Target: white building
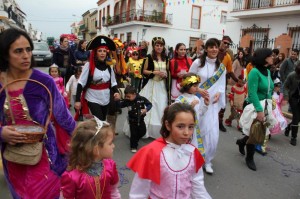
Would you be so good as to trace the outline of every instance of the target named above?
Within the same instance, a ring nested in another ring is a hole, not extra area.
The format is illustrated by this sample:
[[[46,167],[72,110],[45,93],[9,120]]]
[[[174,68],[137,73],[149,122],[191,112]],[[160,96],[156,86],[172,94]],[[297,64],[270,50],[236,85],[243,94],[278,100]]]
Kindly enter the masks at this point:
[[[243,47],[249,47],[254,50],[260,47],[277,48],[288,56],[290,49],[295,48],[300,49],[300,0],[230,0],[228,5],[229,9],[227,20],[227,28],[226,26],[227,33],[233,39],[234,43]]]
[[[227,1],[209,0],[211,1],[189,0],[178,1],[168,0],[166,1],[160,0],[98,0],[98,13],[99,17],[98,26],[98,34],[110,35],[112,37],[117,37],[124,41],[134,40],[138,43],[144,40],[150,42],[154,36],[160,36],[164,38],[167,46],[175,47],[176,43],[184,43],[188,47],[192,47],[195,45],[195,41],[199,39],[205,40],[211,37],[221,38],[225,30],[225,24],[227,12]]]

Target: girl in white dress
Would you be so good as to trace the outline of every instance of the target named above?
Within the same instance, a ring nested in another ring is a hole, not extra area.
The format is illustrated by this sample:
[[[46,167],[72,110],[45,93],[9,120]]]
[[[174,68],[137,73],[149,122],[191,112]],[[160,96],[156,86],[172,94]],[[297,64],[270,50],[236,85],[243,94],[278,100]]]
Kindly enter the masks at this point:
[[[200,117],[199,122],[200,130],[205,150],[205,171],[209,174],[213,174],[212,164],[211,162],[215,155],[218,143],[219,135],[219,124],[218,113],[221,108],[225,108],[226,104],[225,100],[226,72],[226,68],[220,62],[217,58],[220,43],[218,39],[212,38],[206,41],[205,48],[205,52],[200,58],[195,60],[192,65],[189,71],[196,74],[200,76],[201,82],[198,92],[200,93],[202,97],[209,97],[210,101],[205,117]]]
[[[164,110],[170,102],[170,79],[169,62],[166,55],[165,42],[163,38],[159,37],[154,37],[152,41],[153,50],[151,55],[147,55],[144,63],[143,72],[147,79],[143,81],[144,86],[140,92],[140,95],[145,97],[152,103],[153,107],[149,114],[145,117],[145,121],[147,129],[146,137],[158,138],[160,136],[159,131],[161,127],[161,119],[163,115]]]

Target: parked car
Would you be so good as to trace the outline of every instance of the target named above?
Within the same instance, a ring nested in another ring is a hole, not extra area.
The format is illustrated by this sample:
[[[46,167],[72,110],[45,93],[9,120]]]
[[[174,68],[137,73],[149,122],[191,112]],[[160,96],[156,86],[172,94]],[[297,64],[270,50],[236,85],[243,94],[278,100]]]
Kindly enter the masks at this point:
[[[51,52],[49,47],[47,43],[48,42],[40,41],[34,41],[33,44],[34,44],[34,48],[33,53],[32,51],[36,64],[42,66],[50,66],[52,61],[52,52]]]

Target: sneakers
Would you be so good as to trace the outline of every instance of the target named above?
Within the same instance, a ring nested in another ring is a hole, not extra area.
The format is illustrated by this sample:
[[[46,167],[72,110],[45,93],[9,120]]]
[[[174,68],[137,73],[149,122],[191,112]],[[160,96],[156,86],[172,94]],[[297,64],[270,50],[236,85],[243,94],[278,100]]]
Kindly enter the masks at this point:
[[[225,122],[226,127],[227,126],[231,126],[231,122],[232,123],[230,120],[226,119]]]
[[[137,151],[137,149],[136,148],[132,148],[131,151],[132,153],[136,153]]]
[[[205,172],[208,174],[212,175],[214,171],[213,172],[212,165],[209,164],[205,164],[204,167]]]
[[[226,132],[227,131],[225,127],[224,127],[222,122],[220,122],[219,125],[219,130],[224,131],[222,132]]]

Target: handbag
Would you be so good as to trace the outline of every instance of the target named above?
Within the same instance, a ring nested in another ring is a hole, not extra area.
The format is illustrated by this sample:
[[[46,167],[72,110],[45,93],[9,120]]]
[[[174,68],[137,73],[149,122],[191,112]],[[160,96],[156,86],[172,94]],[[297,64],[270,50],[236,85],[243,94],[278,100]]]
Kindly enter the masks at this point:
[[[259,121],[260,120],[255,119],[252,124],[250,128],[249,140],[248,138],[247,143],[248,144],[258,144],[262,145],[264,143],[266,131],[266,127],[263,122]]]
[[[35,143],[26,143],[13,145],[7,144],[4,151],[3,155],[5,159],[11,162],[12,162],[24,165],[35,165],[41,160],[43,148],[43,142],[39,142]]]
[[[43,149],[43,144],[42,140],[46,134],[51,117],[52,113],[52,96],[48,88],[43,84],[35,80],[29,79],[18,79],[4,85],[0,91],[0,94],[5,88],[7,99],[8,97],[8,104],[10,112],[12,122],[12,126],[19,132],[24,134],[28,137],[24,143],[19,143],[15,145],[7,144],[6,145],[3,153],[3,157],[8,161],[24,165],[35,165],[41,160]],[[49,115],[48,115],[46,123],[44,127],[40,125],[36,124],[28,125],[19,125],[15,123],[15,121],[10,102],[10,97],[6,88],[10,84],[14,83],[19,81],[31,81],[39,84],[45,88],[49,94],[50,100]]]

